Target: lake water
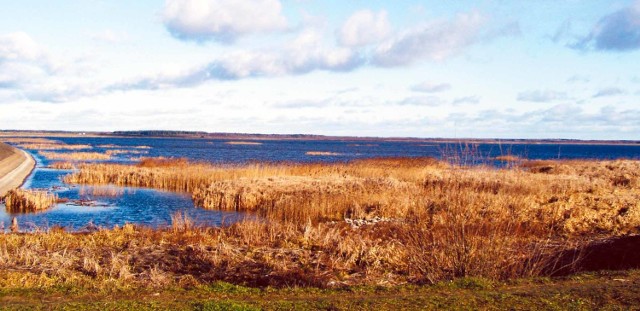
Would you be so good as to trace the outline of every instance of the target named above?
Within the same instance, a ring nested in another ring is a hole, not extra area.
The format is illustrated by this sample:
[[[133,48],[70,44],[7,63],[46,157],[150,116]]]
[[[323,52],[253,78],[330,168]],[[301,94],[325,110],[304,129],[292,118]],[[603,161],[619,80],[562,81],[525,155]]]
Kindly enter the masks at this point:
[[[504,163],[491,159],[501,155],[514,155],[530,159],[615,159],[619,158],[640,159],[640,145],[615,145],[505,144],[482,144],[471,146],[437,143],[349,141],[263,141],[259,144],[247,145],[229,144],[223,140],[155,138],[105,138],[76,137],[70,138],[51,138],[70,144],[86,144],[94,147],[92,151],[102,152],[112,149],[130,150],[138,154],[120,154],[113,157],[113,162],[132,162],[138,157],[184,157],[191,160],[215,163],[243,163],[255,161],[282,162],[339,162],[361,158],[384,157],[448,157],[465,164],[480,163],[499,166]],[[62,182],[62,177],[72,171],[45,168],[51,162],[43,158],[34,150],[29,150],[38,162],[37,168],[25,184],[25,188],[46,189],[71,202],[57,205],[43,212],[23,214],[8,214],[0,205],[0,230],[8,228],[12,217],[17,217],[22,230],[45,230],[53,226],[62,226],[72,230],[82,230],[94,226],[110,228],[131,223],[157,228],[171,225],[171,216],[180,213],[186,215],[198,225],[215,226],[235,221],[245,216],[244,214],[206,210],[194,206],[189,195],[142,188],[103,186],[98,187],[67,185]],[[73,205],[79,201],[91,201],[94,206],[83,206]],[[308,155],[307,152],[325,152],[331,155]],[[150,148],[138,148],[143,145]]]

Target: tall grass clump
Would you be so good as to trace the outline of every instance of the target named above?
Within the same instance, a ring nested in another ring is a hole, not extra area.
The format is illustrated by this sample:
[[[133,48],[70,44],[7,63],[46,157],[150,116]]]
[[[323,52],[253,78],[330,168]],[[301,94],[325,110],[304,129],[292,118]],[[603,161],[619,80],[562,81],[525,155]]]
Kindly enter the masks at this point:
[[[56,203],[58,199],[56,195],[43,191],[24,190],[20,189],[15,189],[8,192],[4,199],[7,212],[14,213],[18,213],[35,212],[47,209]]]

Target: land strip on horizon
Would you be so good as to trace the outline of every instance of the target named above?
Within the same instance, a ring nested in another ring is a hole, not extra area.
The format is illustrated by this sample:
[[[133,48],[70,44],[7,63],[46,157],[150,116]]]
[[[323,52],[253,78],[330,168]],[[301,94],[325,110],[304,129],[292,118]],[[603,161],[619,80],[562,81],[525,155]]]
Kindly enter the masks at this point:
[[[537,139],[501,138],[431,138],[409,137],[378,137],[356,136],[333,136],[309,134],[271,134],[249,133],[232,133],[189,131],[153,130],[135,131],[115,131],[111,132],[83,131],[54,131],[20,130],[0,130],[0,138],[5,137],[121,137],[176,138],[199,139],[244,140],[259,140],[266,141],[289,140],[334,141],[360,141],[383,142],[414,142],[419,143],[490,144],[578,144],[601,145],[640,145],[640,140],[589,140],[554,138]]]

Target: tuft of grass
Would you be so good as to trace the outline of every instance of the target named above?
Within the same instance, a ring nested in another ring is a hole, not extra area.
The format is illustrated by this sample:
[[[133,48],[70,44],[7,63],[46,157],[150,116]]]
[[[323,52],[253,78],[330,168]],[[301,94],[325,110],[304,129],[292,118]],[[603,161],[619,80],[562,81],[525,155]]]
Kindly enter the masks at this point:
[[[38,191],[18,189],[10,190],[5,197],[5,205],[8,212],[13,213],[18,213],[35,212],[47,209],[56,203],[58,199],[56,195],[43,191]]]
[[[56,162],[49,164],[49,168],[64,170],[69,170],[76,169],[76,165],[74,163],[68,162]]]

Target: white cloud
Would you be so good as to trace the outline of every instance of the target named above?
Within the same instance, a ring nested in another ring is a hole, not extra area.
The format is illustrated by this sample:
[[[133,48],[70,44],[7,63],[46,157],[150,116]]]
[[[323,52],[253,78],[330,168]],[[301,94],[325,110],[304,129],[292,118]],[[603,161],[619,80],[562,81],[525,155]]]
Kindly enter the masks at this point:
[[[79,69],[78,64],[71,58],[61,61],[50,55],[46,48],[40,45],[27,34],[22,32],[0,35],[0,87],[3,91],[4,95],[13,100],[25,99],[44,102],[62,102],[95,93],[100,88],[91,86],[86,80],[85,72],[76,72],[68,69]]]
[[[411,90],[419,92],[430,93],[437,93],[446,91],[450,89],[451,89],[451,85],[447,83],[438,83],[426,82],[422,82],[422,83],[415,85],[411,87]]]
[[[477,42],[481,39],[481,31],[486,19],[479,12],[470,12],[472,13],[460,14],[452,21],[439,21],[430,23],[401,32],[377,47],[375,51],[375,55],[373,60],[376,65],[388,67],[406,65],[410,64],[422,59],[441,60],[458,53],[463,49]]]
[[[318,70],[335,71],[350,71],[362,65],[363,61],[362,57],[351,49],[338,47],[324,47],[322,34],[316,30],[308,29],[301,32],[296,38],[279,50],[274,49],[268,50],[240,50],[224,55],[209,63],[179,74],[167,75],[159,75],[140,79],[111,86],[109,90],[148,89],[194,86],[212,80],[234,80],[253,77],[265,77],[303,74]]]
[[[9,89],[15,89],[48,75],[55,67],[49,59],[45,50],[28,35],[25,33],[19,32],[2,35],[0,35],[0,88]]]
[[[400,105],[423,106],[436,107],[444,104],[445,102],[441,98],[434,96],[412,96],[405,98],[396,104]]]
[[[107,43],[120,43],[129,40],[129,35],[125,32],[118,32],[110,29],[106,29],[106,30],[100,32],[94,33],[90,35],[91,39]]]
[[[391,33],[391,26],[387,17],[387,12],[383,10],[377,13],[370,10],[361,10],[356,12],[348,18],[337,33],[339,43],[344,46],[349,46],[353,47],[358,46],[363,46],[379,42],[386,38]]]
[[[201,41],[213,40],[223,42],[230,42],[241,36],[254,33],[260,33],[284,30],[287,26],[287,20],[282,14],[282,5],[279,0],[167,0],[161,13],[163,22],[171,34],[179,39]]]

